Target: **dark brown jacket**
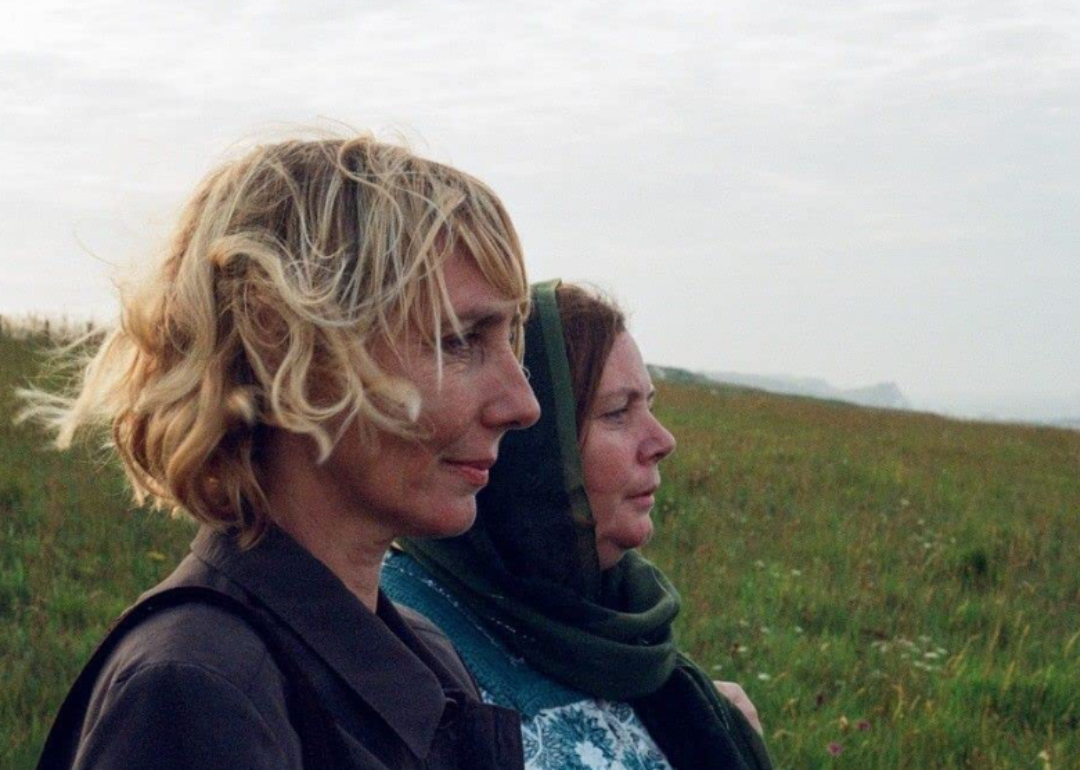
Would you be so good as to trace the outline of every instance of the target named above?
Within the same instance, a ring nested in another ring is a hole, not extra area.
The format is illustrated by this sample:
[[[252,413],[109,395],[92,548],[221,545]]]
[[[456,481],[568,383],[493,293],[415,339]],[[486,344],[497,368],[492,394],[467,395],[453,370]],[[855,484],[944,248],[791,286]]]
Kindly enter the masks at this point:
[[[378,612],[373,614],[321,563],[280,530],[273,529],[254,549],[241,552],[232,539],[203,529],[192,545],[192,552],[169,578],[142,598],[140,603],[170,588],[201,585],[236,598],[263,618],[307,679],[331,718],[356,768],[522,768],[519,719],[515,712],[479,703],[474,683],[443,634],[427,621],[379,596]],[[286,705],[287,681],[260,634],[235,614],[208,604],[190,603],[158,611],[125,635],[108,658],[95,684],[76,745],[74,768],[301,768],[301,740]]]

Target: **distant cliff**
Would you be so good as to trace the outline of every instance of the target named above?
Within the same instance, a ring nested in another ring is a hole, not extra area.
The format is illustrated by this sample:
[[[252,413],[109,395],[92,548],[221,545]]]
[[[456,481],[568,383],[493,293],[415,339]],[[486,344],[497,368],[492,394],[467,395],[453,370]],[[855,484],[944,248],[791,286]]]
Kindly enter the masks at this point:
[[[729,372],[708,372],[704,375],[717,382],[754,388],[774,393],[807,396],[816,398],[842,401],[870,407],[896,409],[910,409],[911,405],[895,383],[887,382],[859,388],[844,389],[835,387],[823,379],[782,375],[769,376],[744,374]]]
[[[914,408],[895,383],[885,382],[865,387],[845,389],[835,387],[823,379],[785,375],[756,375],[731,372],[697,372],[675,367],[649,365],[654,380],[676,382],[715,387],[722,386],[754,389],[772,393],[846,402],[866,407],[905,410],[915,409],[968,420],[1050,426],[1080,431],[1080,416],[1060,417],[1041,415],[1034,417],[1017,414],[1003,414],[990,410],[976,414],[947,409],[941,410],[922,404]]]
[[[663,366],[650,364],[648,366],[651,376],[654,380],[701,385],[715,385],[716,381],[703,374],[675,367]]]

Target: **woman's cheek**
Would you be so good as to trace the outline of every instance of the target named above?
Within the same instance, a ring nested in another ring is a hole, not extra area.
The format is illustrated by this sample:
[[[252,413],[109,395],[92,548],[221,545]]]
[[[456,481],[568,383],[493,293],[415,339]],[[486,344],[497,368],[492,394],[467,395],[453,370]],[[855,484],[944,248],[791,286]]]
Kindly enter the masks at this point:
[[[591,430],[582,454],[587,489],[592,488],[598,491],[610,491],[616,489],[625,473],[624,460],[619,454],[619,446],[612,433],[606,426],[598,425]]]

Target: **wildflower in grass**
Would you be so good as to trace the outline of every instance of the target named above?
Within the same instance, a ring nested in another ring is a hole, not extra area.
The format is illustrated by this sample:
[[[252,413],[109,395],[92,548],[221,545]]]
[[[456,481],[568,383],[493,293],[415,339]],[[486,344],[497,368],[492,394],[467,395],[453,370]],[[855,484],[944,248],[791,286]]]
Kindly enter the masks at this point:
[[[845,732],[850,728],[850,723],[846,716],[847,715],[841,715],[838,720],[838,725],[841,732]]]
[[[838,742],[830,742],[827,746],[827,750],[829,754],[833,756],[837,756],[841,754],[844,748],[842,744]]]
[[[794,631],[798,634],[802,634],[804,633],[804,629],[800,626],[796,625]]]
[[[769,673],[763,672],[759,672],[757,677],[760,681],[765,682],[770,681],[771,677]]]
[[[795,577],[799,577],[802,576],[802,571],[798,569],[792,569],[791,571],[791,575]]]
[[[760,569],[764,569],[766,566],[765,562],[761,560],[758,560],[754,562],[755,566],[759,568]]]
[[[863,732],[871,730],[871,724],[867,719],[862,719],[857,722],[856,727],[857,730]]]

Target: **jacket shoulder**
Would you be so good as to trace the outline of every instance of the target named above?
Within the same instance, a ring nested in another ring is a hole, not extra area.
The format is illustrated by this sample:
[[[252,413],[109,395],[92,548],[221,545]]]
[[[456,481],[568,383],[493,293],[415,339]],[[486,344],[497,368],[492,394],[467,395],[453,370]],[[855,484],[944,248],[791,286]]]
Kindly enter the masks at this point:
[[[163,665],[176,664],[201,668],[247,692],[259,677],[272,679],[274,672],[283,683],[281,675],[274,664],[270,651],[258,632],[242,618],[224,609],[196,602],[159,610],[127,632],[111,655],[101,678],[125,679],[143,669]]]
[[[300,743],[288,719],[284,678],[258,632],[238,616],[220,608],[192,602],[158,611],[128,631],[110,654],[94,686],[79,743],[77,767],[139,766],[144,759],[159,767],[300,766]]]

